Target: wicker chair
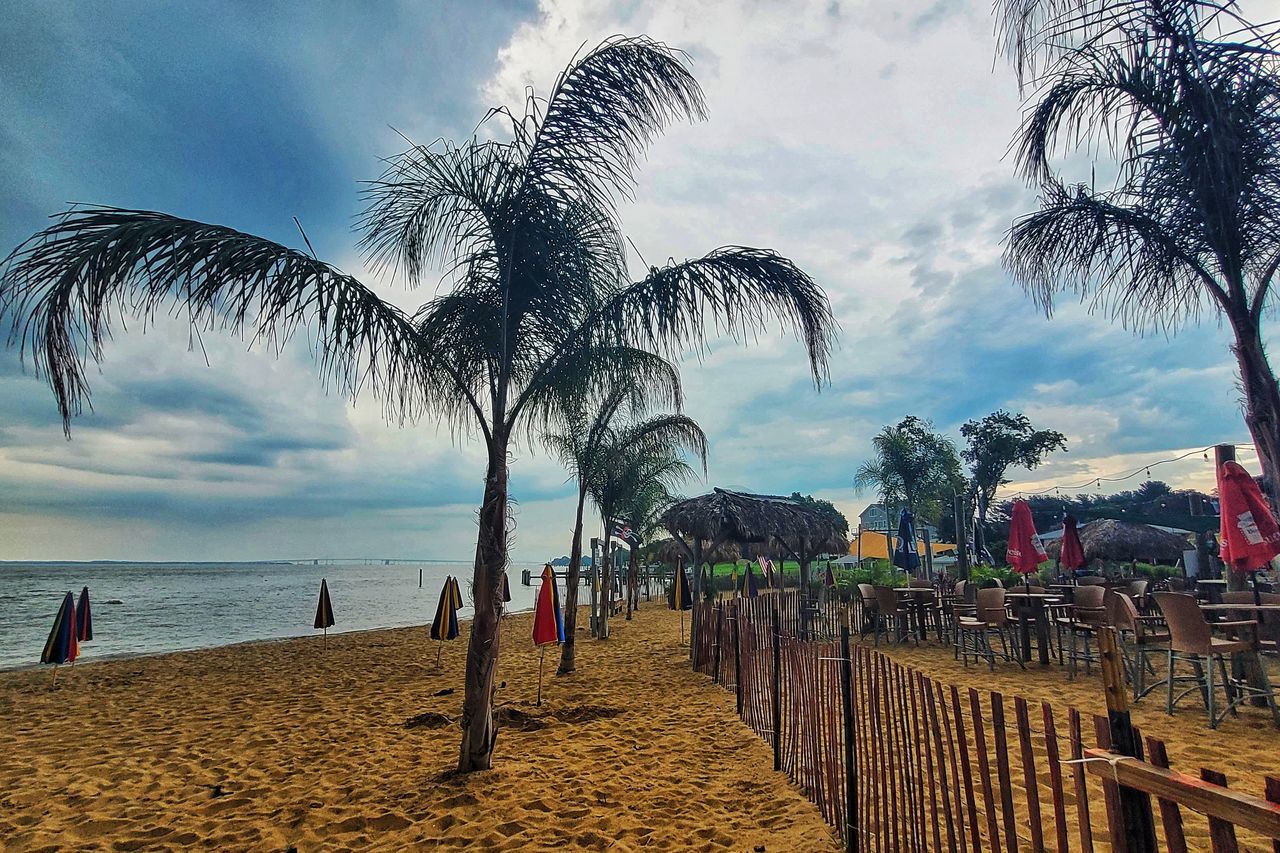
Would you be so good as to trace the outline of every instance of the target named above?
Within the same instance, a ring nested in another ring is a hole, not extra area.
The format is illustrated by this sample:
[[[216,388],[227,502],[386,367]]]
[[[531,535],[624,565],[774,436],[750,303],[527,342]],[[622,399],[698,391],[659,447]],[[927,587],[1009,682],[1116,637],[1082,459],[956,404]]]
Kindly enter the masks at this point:
[[[963,658],[966,668],[971,657],[976,660],[984,657],[988,660],[990,668],[994,670],[995,654],[990,642],[990,637],[993,632],[999,637],[1002,648],[1002,657],[1007,661],[1014,661],[1024,668],[1018,649],[1016,632],[1012,628],[1006,604],[1006,590],[998,587],[977,590],[976,617],[961,617],[957,620],[958,638],[955,653],[957,658]]]
[[[1135,603],[1128,594],[1117,591],[1109,591],[1104,598],[1107,623],[1117,631],[1131,684],[1133,685],[1133,698],[1136,702],[1149,693],[1165,684],[1165,679],[1146,683],[1146,673],[1155,673],[1148,656],[1154,652],[1167,655],[1170,636],[1162,616],[1141,616]]]
[[[1084,661],[1086,673],[1091,672],[1091,664],[1099,660],[1096,650],[1096,635],[1098,626],[1104,623],[1106,614],[1104,603],[1106,589],[1100,584],[1078,585],[1073,596],[1072,604],[1059,607],[1054,621],[1059,653],[1059,662],[1063,663],[1064,650],[1069,679],[1074,679],[1080,662]],[[1069,650],[1063,643],[1064,632],[1070,643]]]
[[[875,631],[877,623],[877,603],[874,588],[871,584],[861,583],[857,585],[859,595],[861,620],[860,633],[862,638]]]
[[[885,586],[874,586],[874,592],[877,606],[876,623],[874,634],[874,645],[878,646],[881,634],[885,633],[895,642],[910,633],[910,612],[899,600],[893,588]]]
[[[1166,713],[1172,714],[1177,701],[1189,693],[1198,690],[1201,694],[1208,712],[1210,728],[1215,728],[1228,713],[1235,714],[1238,705],[1255,697],[1263,697],[1271,711],[1274,724],[1280,728],[1280,715],[1270,683],[1260,660],[1256,662],[1263,683],[1257,687],[1242,679],[1234,679],[1228,674],[1227,658],[1233,654],[1258,656],[1256,623],[1251,621],[1220,622],[1210,625],[1193,596],[1177,593],[1156,593],[1156,599],[1169,627],[1170,639],[1168,651],[1169,678],[1167,682]],[[1174,696],[1175,667],[1178,662],[1192,663],[1195,685]],[[1222,686],[1228,702],[1220,713],[1217,708],[1217,685],[1215,681],[1215,666],[1222,675]],[[1214,629],[1236,630],[1240,636],[1230,638],[1214,637]]]

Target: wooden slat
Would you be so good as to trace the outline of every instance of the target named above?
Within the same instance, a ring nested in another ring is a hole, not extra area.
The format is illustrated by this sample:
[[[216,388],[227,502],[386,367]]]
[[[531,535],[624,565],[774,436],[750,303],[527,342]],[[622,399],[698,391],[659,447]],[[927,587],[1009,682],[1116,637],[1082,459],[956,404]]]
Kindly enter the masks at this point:
[[[1222,812],[1209,812],[1209,827],[1213,853],[1237,853],[1238,848],[1233,821],[1223,819]],[[1205,768],[1201,770],[1201,778],[1206,782],[1226,788],[1227,780],[1223,773]],[[1272,832],[1273,837],[1279,834]],[[1212,660],[1208,664],[1212,666]]]
[[[1163,798],[1157,798],[1166,843],[1169,853],[1186,853],[1187,848],[1180,809],[1176,802]],[[1156,767],[1168,769],[1169,765],[1165,744],[1158,739],[1148,738],[1146,742],[1149,762]]]
[[[1092,834],[1085,766],[1075,762],[1073,766],[1073,774],[1075,785],[1077,817],[1082,853],[1092,853],[1093,849]],[[1071,760],[1078,762],[1083,756],[1083,747],[1079,711],[1072,706],[1069,710],[1069,731]]]
[[[1111,764],[1114,755],[1102,749],[1085,749],[1085,756],[1106,759],[1085,765],[1090,772],[1105,779],[1116,778],[1123,785],[1169,800],[1206,815],[1213,815],[1220,820],[1255,832],[1267,838],[1280,838],[1280,805],[1259,797],[1228,789],[1225,785],[1203,775],[1207,773],[1216,778],[1223,778],[1221,773],[1205,769],[1198,779],[1171,769],[1160,768],[1144,762],[1127,759]]]
[[[1018,839],[1016,831],[1016,817],[1013,807],[1010,773],[1008,759],[1003,698],[1002,694],[993,691],[990,695],[992,707],[992,725],[995,742],[995,752],[1005,839],[1005,849],[1010,853],[1018,853]]]
[[[946,740],[950,783],[953,803],[953,812],[957,826],[956,833],[959,841],[961,853],[968,853],[968,842],[965,831],[965,817],[962,800],[960,772],[955,739],[950,710],[947,704],[947,694],[942,685],[936,685],[939,692],[939,701]]]
[[[1046,759],[1049,771],[1052,802],[1054,812],[1055,840],[1059,853],[1067,853],[1069,845],[1060,753],[1057,738],[1054,715],[1051,704],[1045,700],[1042,704],[1042,714],[1045,736]]]
[[[1106,773],[1101,776],[1107,815],[1107,824],[1113,853],[1128,853],[1129,847],[1125,830],[1122,805],[1120,799],[1120,788],[1113,773]],[[1106,716],[1094,715],[1095,734],[1098,746],[1104,755],[1114,758],[1107,750],[1111,747],[1110,722]],[[1086,767],[1092,767],[1093,763],[1086,763]]]
[[[971,719],[977,756],[987,824],[988,836],[986,849],[994,851],[1000,849],[1000,835],[998,829],[998,820],[994,800],[980,699],[977,689],[970,688],[969,693],[972,715]]]
[[[909,838],[912,851],[928,850],[927,832],[928,822],[931,816],[927,814],[924,803],[924,776],[922,770],[917,710],[913,682],[905,678],[900,681],[899,688],[900,703],[904,711],[902,731],[902,758],[910,783],[911,824]]]
[[[887,775],[881,779],[882,785],[886,780],[885,791],[887,829],[888,833],[887,847],[895,853],[901,849],[901,829],[899,821],[899,799],[898,768],[892,737],[895,714],[891,677],[894,665],[885,657],[881,655],[878,659],[879,682],[881,686],[879,694],[883,724],[880,729],[881,736],[884,742],[887,757],[886,764]]]
[[[1276,777],[1268,776],[1265,781],[1265,795],[1267,800],[1272,803],[1280,804],[1280,778]],[[1280,839],[1273,839],[1273,853],[1280,853]]]
[[[956,735],[960,757],[971,844],[975,853],[981,851],[980,835],[973,784],[972,770],[958,688],[954,683],[951,687],[952,704],[956,730]]]
[[[947,850],[956,850],[956,839],[946,764],[946,755],[943,750],[941,731],[945,726],[945,721],[939,716],[936,699],[936,687],[930,679],[924,678],[923,683],[927,689],[927,702],[932,723],[933,747],[938,766],[938,783],[940,787],[939,794],[942,802],[947,836]]]
[[[927,790],[930,808],[933,818],[930,822],[932,826],[933,833],[934,849],[939,851],[947,849],[942,846],[939,822],[937,820],[937,798],[938,784],[935,777],[933,748],[929,736],[929,732],[936,729],[937,723],[929,713],[929,708],[925,695],[924,676],[916,672],[916,685],[921,697],[920,707],[922,714],[924,737],[924,749],[927,772]]]
[[[1032,849],[1036,851],[1044,850],[1043,828],[1041,822],[1038,782],[1036,773],[1034,748],[1031,737],[1031,729],[1027,704],[1025,699],[1019,696],[1015,698],[1015,713],[1017,721],[1020,746],[1020,755],[1022,764]]]

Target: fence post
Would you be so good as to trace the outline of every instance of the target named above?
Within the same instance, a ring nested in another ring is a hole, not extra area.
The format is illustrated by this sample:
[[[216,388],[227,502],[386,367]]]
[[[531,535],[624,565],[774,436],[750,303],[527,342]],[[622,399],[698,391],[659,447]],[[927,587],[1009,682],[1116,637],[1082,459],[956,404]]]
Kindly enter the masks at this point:
[[[722,634],[723,614],[723,602],[714,602],[713,616],[716,624],[714,641],[715,645],[713,657],[713,683],[720,684],[720,673]]]
[[[1103,627],[1098,631],[1098,642],[1107,708],[1112,750],[1122,755],[1142,759],[1142,748],[1130,719],[1123,664],[1115,628]],[[1157,853],[1154,824],[1149,794],[1123,786],[1118,786],[1122,827],[1111,827],[1113,844],[1118,830],[1123,833],[1122,838],[1127,853]]]
[[[841,640],[841,688],[843,720],[845,781],[846,849],[849,853],[857,853],[858,847],[857,826],[856,791],[857,781],[855,772],[853,703],[852,692],[853,685],[851,656],[849,611],[846,606],[842,610],[840,636]]]
[[[774,738],[774,769],[779,772],[782,768],[781,754],[781,633],[779,612],[775,606],[772,612],[772,635],[773,669],[772,702]]]
[[[733,616],[735,690],[736,710],[740,719],[743,713],[743,689],[741,673],[740,645],[741,637],[741,609],[739,603],[735,601],[732,608]]]

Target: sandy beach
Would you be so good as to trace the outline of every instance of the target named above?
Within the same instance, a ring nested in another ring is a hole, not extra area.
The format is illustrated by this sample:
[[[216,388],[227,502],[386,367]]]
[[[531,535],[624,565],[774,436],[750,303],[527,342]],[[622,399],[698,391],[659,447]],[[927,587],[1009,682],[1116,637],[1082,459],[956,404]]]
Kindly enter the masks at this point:
[[[287,640],[64,667],[53,690],[48,670],[0,673],[0,846],[7,850],[134,850],[192,846],[228,850],[402,849],[410,845],[505,850],[598,849],[827,851],[839,849],[832,831],[798,789],[772,768],[771,750],[734,715],[733,695],[689,670],[686,650],[678,646],[679,616],[654,603],[643,607],[633,622],[615,619],[610,642],[579,641],[579,672],[556,678],[554,650],[548,650],[542,708],[534,707],[538,654],[530,647],[530,615],[510,616],[503,630],[499,701],[510,717],[500,736],[494,770],[457,779],[449,774],[457,759],[457,720],[460,688],[466,636],[445,646],[441,668],[425,627]]]

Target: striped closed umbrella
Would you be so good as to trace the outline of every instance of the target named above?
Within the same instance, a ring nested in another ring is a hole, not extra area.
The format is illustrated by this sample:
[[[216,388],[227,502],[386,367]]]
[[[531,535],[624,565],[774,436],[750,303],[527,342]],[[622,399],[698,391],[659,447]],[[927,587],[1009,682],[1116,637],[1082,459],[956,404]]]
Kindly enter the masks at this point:
[[[327,586],[327,580],[322,578],[322,582],[314,621],[314,628],[324,630],[324,641],[327,648],[327,628],[335,624],[329,592]]]
[[[748,562],[745,572],[743,584],[743,592],[746,597],[753,598],[758,597],[760,589],[755,576],[752,570],[752,565]]]
[[[439,598],[435,615],[430,630],[430,638],[439,642],[436,667],[439,667],[444,641],[453,640],[459,636],[458,611],[462,605],[460,590],[455,579],[450,575],[446,579]]]
[[[546,564],[542,573],[541,584],[535,603],[532,636],[533,642],[540,650],[539,676],[536,705],[541,706],[541,686],[546,645],[564,642],[565,638],[562,614],[553,570],[550,564]]]
[[[73,593],[67,591],[55,617],[54,623],[41,655],[40,662],[57,666],[64,663],[73,663],[78,655],[78,645],[75,622],[76,618]],[[57,669],[54,673],[54,684],[56,684]]]
[[[689,586],[689,582],[682,562],[678,562],[674,578],[674,584],[671,608],[680,611],[680,645],[684,643],[683,637],[684,611],[692,608],[692,598]]]
[[[82,589],[78,602],[75,609],[76,615],[76,635],[79,642],[93,641],[92,616],[88,588],[86,584]]]

